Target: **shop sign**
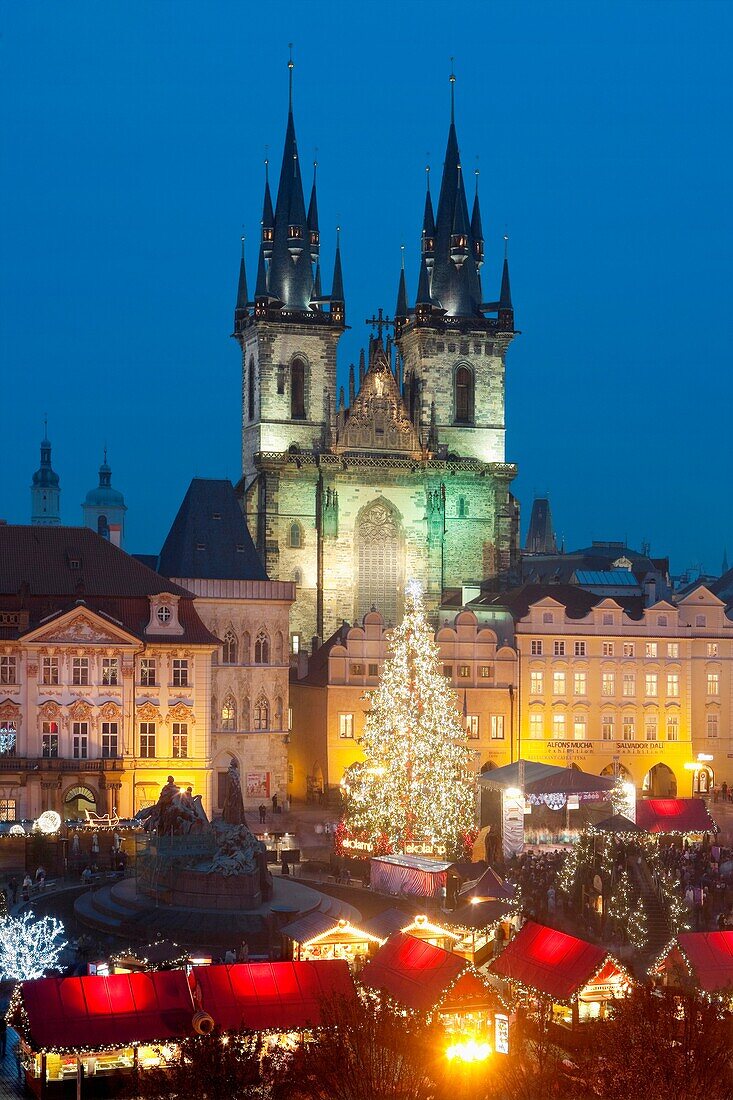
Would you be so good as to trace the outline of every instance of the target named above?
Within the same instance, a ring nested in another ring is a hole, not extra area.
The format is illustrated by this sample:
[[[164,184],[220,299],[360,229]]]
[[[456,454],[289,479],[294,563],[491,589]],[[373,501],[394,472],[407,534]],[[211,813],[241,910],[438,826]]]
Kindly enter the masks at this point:
[[[565,756],[569,753],[575,756],[589,755],[594,751],[592,742],[584,739],[572,740],[555,740],[551,739],[544,744],[551,754]]]
[[[616,743],[616,748],[619,753],[634,754],[643,754],[643,755],[663,752],[668,742],[641,741],[633,742],[628,742],[624,741]]]
[[[270,794],[270,772],[248,772],[246,779],[246,793],[248,798],[269,798]]]
[[[503,1014],[495,1014],[495,1040],[494,1044],[496,1053],[509,1054],[509,1019],[507,1015]]]

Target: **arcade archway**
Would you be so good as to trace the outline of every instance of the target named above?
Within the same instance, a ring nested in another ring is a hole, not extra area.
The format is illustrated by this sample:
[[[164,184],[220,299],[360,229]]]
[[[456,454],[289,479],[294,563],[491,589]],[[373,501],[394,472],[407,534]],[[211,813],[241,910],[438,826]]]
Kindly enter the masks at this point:
[[[89,788],[85,786],[74,786],[67,791],[64,798],[63,811],[63,818],[69,820],[82,820],[86,818],[85,810],[95,814],[98,810],[97,803],[97,795]]]
[[[673,798],[677,796],[677,781],[674,773],[671,768],[663,762],[659,762],[650,769],[645,776],[642,785],[642,794],[647,797],[660,798]]]

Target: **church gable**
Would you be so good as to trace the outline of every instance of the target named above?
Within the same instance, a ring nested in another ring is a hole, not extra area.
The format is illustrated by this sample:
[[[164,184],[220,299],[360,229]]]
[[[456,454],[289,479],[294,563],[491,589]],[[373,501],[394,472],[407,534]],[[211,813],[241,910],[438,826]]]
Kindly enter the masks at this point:
[[[420,454],[421,449],[416,430],[410,418],[385,352],[380,342],[377,342],[363,383],[351,407],[339,432],[335,449],[339,453],[362,451],[372,451]]]
[[[24,636],[24,643],[55,644],[59,643],[107,645],[129,645],[136,646],[140,644],[138,639],[112,624],[108,620],[87,608],[76,608],[57,617]]]

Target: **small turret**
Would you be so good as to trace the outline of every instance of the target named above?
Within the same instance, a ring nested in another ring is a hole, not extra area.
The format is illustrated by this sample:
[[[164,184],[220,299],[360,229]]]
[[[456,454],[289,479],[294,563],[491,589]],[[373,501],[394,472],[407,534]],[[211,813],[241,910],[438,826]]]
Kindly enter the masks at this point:
[[[475,174],[476,182],[476,186],[471,221],[471,234],[474,258],[478,267],[482,265],[484,261],[484,241],[479,202],[478,186],[479,172],[477,168]]]
[[[362,348],[360,352],[358,373],[359,383],[359,390],[362,387],[366,370],[364,349]],[[370,359],[371,357],[371,346],[370,348]],[[371,336],[370,338],[370,346],[371,344]]]
[[[340,227],[337,227],[337,237],[332,286],[330,313],[334,320],[344,324],[345,321],[345,303],[340,248]]]
[[[314,171],[312,188],[307,218],[307,224],[311,259],[313,263],[317,263],[320,249],[320,240],[316,188],[316,182],[317,162],[314,161]]]
[[[430,278],[425,257],[422,258],[415,307],[416,314],[420,317],[424,316],[430,313],[432,308],[432,301],[430,287]]]
[[[435,223],[430,188],[430,167],[426,165],[426,193],[421,243],[422,255],[425,259],[429,270],[432,270],[435,256]]]
[[[83,516],[83,525],[92,529],[115,545],[122,547],[124,535],[124,520],[127,509],[124,500],[123,494],[113,488],[111,484],[111,469],[107,461],[107,451],[105,447],[103,462],[99,469],[99,482],[97,487],[89,491],[82,506]]]
[[[408,313],[408,307],[404,263],[404,244],[401,248],[401,266],[395,312],[396,334],[398,335],[401,328],[401,324],[407,319]]]
[[[262,247],[262,251],[266,260],[271,260],[274,237],[274,215],[270,190],[269,185],[269,160],[265,159],[265,191],[263,204],[262,223],[262,238],[261,243]]]
[[[355,369],[353,362],[349,368],[349,380],[348,384],[349,400],[349,407],[353,406],[356,392]]]
[[[508,237],[505,236],[505,253],[503,267],[499,301],[498,306],[498,315],[499,327],[501,331],[514,332],[514,315],[511,294],[507,247],[508,241]]]
[[[32,504],[31,524],[36,525],[60,525],[61,521],[60,512],[60,479],[53,469],[51,461],[51,444],[47,432],[47,422],[44,418],[44,436],[40,448],[40,467],[33,475],[31,488]]]
[[[244,247],[245,238],[241,237],[241,254],[235,312],[235,333],[241,331],[248,314],[248,296]]]
[[[457,199],[455,205],[450,244],[450,258],[458,268],[462,267],[469,255],[469,228],[467,207],[465,201],[465,194],[462,181],[462,169],[459,163],[457,169],[458,176],[457,193]]]

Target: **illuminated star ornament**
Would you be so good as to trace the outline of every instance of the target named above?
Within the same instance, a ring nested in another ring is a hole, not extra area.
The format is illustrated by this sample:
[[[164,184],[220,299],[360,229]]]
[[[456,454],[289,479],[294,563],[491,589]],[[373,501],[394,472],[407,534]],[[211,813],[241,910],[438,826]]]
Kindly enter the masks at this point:
[[[347,768],[342,781],[346,811],[336,833],[337,849],[345,855],[400,853],[454,858],[463,855],[474,837],[475,783],[465,725],[461,719],[457,695],[442,674],[437,646],[423,607],[421,585],[413,579],[405,588],[405,614],[401,625],[389,635],[389,651],[376,689],[366,694],[369,701],[361,744],[366,759]]]
[[[32,912],[25,912],[19,918],[8,917],[0,922],[0,980],[23,981],[42,978],[48,970],[59,970],[58,960],[66,944],[63,924],[51,917],[35,918]]]

